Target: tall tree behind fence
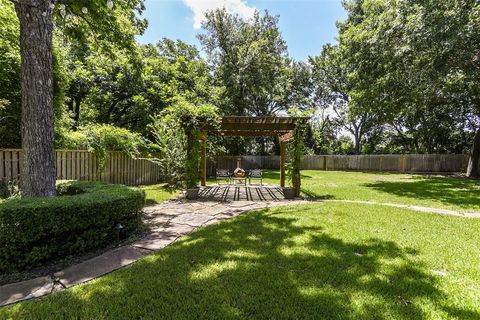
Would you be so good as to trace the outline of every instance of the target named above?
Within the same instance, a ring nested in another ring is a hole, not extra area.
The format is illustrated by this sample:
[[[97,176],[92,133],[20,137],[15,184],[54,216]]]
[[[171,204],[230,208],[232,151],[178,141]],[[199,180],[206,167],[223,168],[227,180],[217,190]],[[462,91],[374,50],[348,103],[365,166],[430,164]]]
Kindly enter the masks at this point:
[[[319,155],[305,156],[302,163],[302,169],[309,170],[329,170],[374,171],[401,172],[409,173],[426,173],[430,172],[451,173],[465,172],[468,162],[468,155],[448,155],[426,154],[419,155],[413,154],[406,154],[404,155]],[[243,168],[248,170],[257,168],[270,169],[279,169],[279,156],[220,156],[209,160],[207,164],[207,171],[210,176],[215,175],[215,168],[233,170],[236,168],[237,158],[241,158]]]
[[[114,151],[108,152],[109,156],[105,166],[103,170],[99,171],[98,161],[93,153],[83,150],[56,150],[56,167],[57,179],[66,180],[94,180],[128,185],[151,184],[156,183],[162,180],[160,169],[158,165],[146,159],[134,159],[124,152]],[[0,149],[0,179],[13,180],[20,178],[20,166],[22,155],[22,151],[18,149]]]

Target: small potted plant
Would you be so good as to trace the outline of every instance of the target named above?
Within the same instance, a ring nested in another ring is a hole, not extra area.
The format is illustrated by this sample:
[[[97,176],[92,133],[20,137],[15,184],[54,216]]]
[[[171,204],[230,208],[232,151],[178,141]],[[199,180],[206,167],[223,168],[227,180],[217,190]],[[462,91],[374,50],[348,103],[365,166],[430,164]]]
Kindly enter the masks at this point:
[[[186,198],[190,200],[194,200],[198,199],[199,192],[200,188],[199,187],[196,187],[192,188],[187,188],[186,193]]]
[[[291,187],[283,187],[283,194],[285,199],[294,199],[295,197],[295,188]]]
[[[283,194],[285,199],[294,199],[296,194],[295,189],[293,186],[292,175],[293,174],[292,165],[293,164],[289,163],[288,162],[287,179],[289,186],[284,187],[282,188]]]

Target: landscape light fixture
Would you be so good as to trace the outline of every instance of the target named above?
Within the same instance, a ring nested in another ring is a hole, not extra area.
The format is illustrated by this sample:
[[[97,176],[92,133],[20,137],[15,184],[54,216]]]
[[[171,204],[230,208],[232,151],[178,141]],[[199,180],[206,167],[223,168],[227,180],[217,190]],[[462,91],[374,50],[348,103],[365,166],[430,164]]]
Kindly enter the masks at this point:
[[[122,232],[124,228],[124,226],[120,223],[115,224],[115,227],[114,227],[117,232],[117,241],[119,241],[122,234]]]

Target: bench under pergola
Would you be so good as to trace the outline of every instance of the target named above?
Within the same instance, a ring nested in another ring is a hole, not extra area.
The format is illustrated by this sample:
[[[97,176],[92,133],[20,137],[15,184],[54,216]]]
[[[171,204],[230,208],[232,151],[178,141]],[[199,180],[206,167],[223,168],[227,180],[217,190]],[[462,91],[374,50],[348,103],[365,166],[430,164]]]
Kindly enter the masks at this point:
[[[280,186],[285,187],[285,171],[286,143],[293,140],[297,126],[309,118],[303,117],[271,117],[229,116],[221,117],[220,125],[216,127],[210,126],[205,126],[202,130],[201,165],[201,185],[206,186],[206,176],[207,172],[206,165],[206,141],[207,135],[232,136],[248,136],[252,137],[273,136],[278,137],[280,145]]]

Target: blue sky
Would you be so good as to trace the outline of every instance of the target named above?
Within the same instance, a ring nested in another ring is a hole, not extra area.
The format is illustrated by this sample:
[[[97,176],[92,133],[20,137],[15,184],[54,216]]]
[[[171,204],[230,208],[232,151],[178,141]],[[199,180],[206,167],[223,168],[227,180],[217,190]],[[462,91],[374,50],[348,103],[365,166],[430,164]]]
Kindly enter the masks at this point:
[[[347,17],[340,0],[145,0],[146,10],[143,15],[149,22],[149,26],[144,35],[138,38],[139,43],[154,43],[163,38],[180,39],[188,43],[199,45],[195,35],[202,31],[198,28],[205,10],[217,7],[226,7],[228,11],[238,13],[246,18],[256,9],[262,12],[267,8],[272,15],[280,15],[280,28],[287,43],[290,55],[297,60],[304,60],[310,55],[319,55],[323,43],[334,42],[337,32],[335,22]]]

